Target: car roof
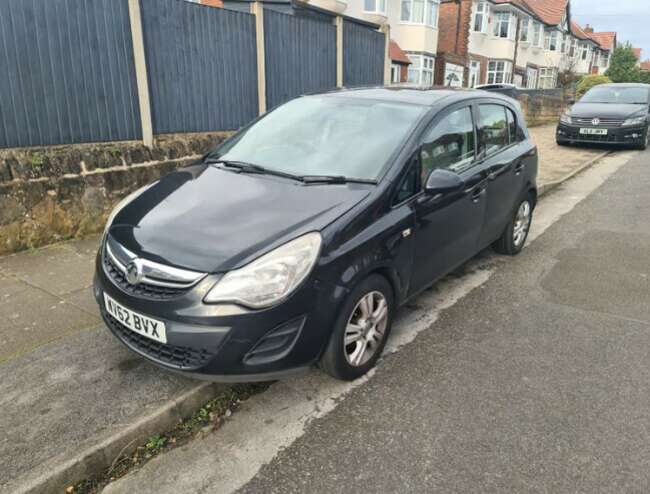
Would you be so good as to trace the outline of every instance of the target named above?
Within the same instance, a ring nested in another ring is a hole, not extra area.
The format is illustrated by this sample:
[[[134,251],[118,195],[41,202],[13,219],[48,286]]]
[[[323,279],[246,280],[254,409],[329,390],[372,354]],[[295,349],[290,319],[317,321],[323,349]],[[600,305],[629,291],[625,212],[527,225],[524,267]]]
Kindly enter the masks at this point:
[[[442,100],[449,100],[450,103],[466,99],[483,97],[503,100],[505,102],[512,102],[512,99],[497,93],[471,89],[442,87],[426,88],[414,86],[389,86],[385,87],[348,88],[340,89],[318,94],[327,96],[346,97],[357,99],[366,99],[381,100],[389,102],[412,104],[424,106],[433,106]]]
[[[620,87],[641,88],[650,89],[650,84],[638,83],[606,83],[608,84],[604,84],[600,85],[600,86],[611,87]],[[594,86],[594,87],[598,87],[598,86]]]

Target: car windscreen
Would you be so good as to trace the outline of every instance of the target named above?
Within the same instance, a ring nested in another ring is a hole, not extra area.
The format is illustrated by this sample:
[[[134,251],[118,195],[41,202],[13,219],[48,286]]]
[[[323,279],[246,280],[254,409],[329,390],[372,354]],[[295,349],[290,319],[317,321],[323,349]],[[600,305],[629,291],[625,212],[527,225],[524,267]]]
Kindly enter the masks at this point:
[[[648,89],[635,87],[613,87],[596,87],[587,92],[580,101],[586,103],[626,104],[648,104],[650,93]]]
[[[213,155],[223,160],[251,163],[272,170],[301,176],[324,175],[337,175],[352,179],[375,180],[380,177],[390,157],[424,114],[426,109],[421,106],[373,100],[357,99],[330,95],[298,98],[279,107],[222,145]]]

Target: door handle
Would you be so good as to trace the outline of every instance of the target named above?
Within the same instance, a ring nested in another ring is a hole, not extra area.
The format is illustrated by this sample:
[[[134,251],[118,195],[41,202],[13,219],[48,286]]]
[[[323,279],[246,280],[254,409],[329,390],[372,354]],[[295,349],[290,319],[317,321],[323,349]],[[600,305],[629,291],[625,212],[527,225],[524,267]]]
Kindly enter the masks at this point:
[[[474,203],[478,203],[485,190],[485,187],[481,186],[477,186],[472,190],[471,195],[471,199]]]
[[[514,168],[514,172],[517,176],[518,175],[522,172],[525,167],[525,165],[524,161],[521,161],[517,163]]]

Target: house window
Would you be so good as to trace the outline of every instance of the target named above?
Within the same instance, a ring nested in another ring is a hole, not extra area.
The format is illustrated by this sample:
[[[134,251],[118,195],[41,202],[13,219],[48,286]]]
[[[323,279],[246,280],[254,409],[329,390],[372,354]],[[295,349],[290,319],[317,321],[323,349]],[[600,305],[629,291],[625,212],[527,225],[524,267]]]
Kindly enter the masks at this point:
[[[587,44],[583,44],[582,47],[582,60],[588,60],[590,49],[588,45]]]
[[[538,77],[538,73],[537,69],[530,67],[527,68],[526,79],[526,88],[529,89],[536,89],[537,87]]]
[[[401,66],[397,64],[391,64],[391,83],[397,83],[401,82]]]
[[[432,27],[437,27],[438,19],[438,10],[440,0],[402,0],[401,5],[401,13],[400,18],[402,22],[405,22],[428,25]]]
[[[506,38],[510,38],[510,14],[506,12],[499,12],[494,14],[493,29],[493,33],[495,37]]]
[[[472,88],[480,84],[480,61],[470,61],[469,78],[469,87]]]
[[[489,7],[487,1],[479,1],[476,5],[476,9],[474,15],[473,30],[476,32],[486,33],[488,28],[489,12]]]
[[[386,12],[386,0],[364,0],[364,10],[365,12],[385,14]]]
[[[546,68],[539,68],[539,81],[540,89],[552,89],[556,87],[556,73],[555,68],[550,67]]]
[[[407,55],[412,62],[408,69],[408,82],[428,87],[433,85],[434,58],[422,55]]]
[[[604,52],[602,58],[602,67],[607,68],[609,65],[609,52]]]
[[[530,19],[526,18],[521,21],[521,29],[520,40],[523,42],[527,43],[529,41],[529,37]]]
[[[551,51],[557,51],[558,47],[558,31],[547,31],[546,33],[545,44],[545,49]]]
[[[577,57],[577,40],[576,38],[572,38],[570,43],[569,56],[573,58]]]
[[[541,24],[537,22],[533,22],[533,40],[532,42],[533,46],[537,46],[537,47],[541,46],[542,41],[541,38],[542,38],[541,33],[542,33]]]
[[[511,83],[512,66],[511,62],[503,61],[491,61],[488,63],[487,84]]]
[[[567,47],[568,35],[562,34],[564,33],[559,33],[559,37],[561,46],[561,50],[560,48],[561,53],[566,53]]]

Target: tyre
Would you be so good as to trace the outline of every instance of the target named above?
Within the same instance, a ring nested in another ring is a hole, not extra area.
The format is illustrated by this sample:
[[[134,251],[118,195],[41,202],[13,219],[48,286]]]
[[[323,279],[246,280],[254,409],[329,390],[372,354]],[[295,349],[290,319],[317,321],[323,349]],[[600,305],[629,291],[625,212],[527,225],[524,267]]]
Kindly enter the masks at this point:
[[[494,250],[500,254],[509,255],[516,255],[520,253],[524,246],[529,232],[532,221],[533,213],[533,204],[532,197],[529,195],[520,202],[502,235],[493,245]]]
[[[650,125],[645,131],[645,140],[641,143],[636,146],[636,149],[644,151],[645,150],[650,146]]]
[[[394,309],[394,297],[391,285],[385,278],[379,275],[371,275],[359,284],[350,294],[337,321],[329,342],[319,364],[324,371],[333,377],[342,380],[351,381],[367,373],[375,364],[381,355],[392,325]]]
[[[564,140],[556,139],[556,142],[558,146],[568,146],[569,144],[569,142]]]

